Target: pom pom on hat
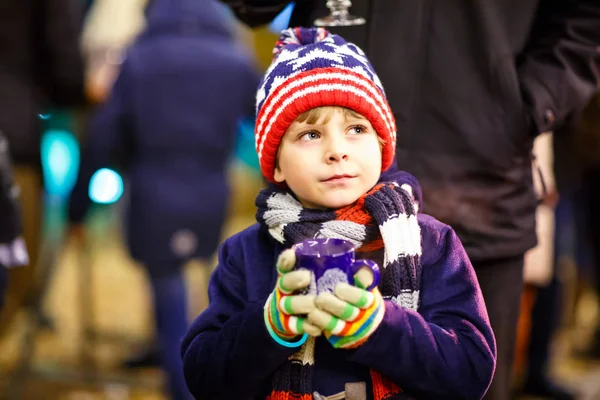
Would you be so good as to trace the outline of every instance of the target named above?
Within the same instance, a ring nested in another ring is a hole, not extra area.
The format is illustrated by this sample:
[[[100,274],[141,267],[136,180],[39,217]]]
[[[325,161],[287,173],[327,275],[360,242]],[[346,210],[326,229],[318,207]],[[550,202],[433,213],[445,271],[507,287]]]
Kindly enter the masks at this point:
[[[275,59],[282,49],[285,48],[290,51],[302,46],[316,43],[331,35],[326,29],[322,28],[304,29],[306,28],[290,28],[281,32],[281,35],[277,41],[273,51],[273,56]]]
[[[359,113],[369,120],[378,134],[385,142],[382,151],[382,171],[388,169],[393,162],[396,143],[396,130],[395,121],[380,81],[363,51],[355,45],[347,42],[339,36],[329,33],[325,28],[290,28],[282,32],[273,51],[274,59],[264,76],[256,96],[257,117],[255,131],[255,144],[262,173],[270,182],[274,182],[275,157],[282,137],[290,125],[300,114],[314,108],[324,106],[337,106],[351,109]]]

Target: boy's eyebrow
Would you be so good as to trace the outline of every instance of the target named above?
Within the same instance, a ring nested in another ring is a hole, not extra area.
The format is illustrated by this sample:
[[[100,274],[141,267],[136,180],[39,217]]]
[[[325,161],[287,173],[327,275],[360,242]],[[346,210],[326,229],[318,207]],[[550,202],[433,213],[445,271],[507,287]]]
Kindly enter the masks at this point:
[[[305,129],[308,127],[318,126],[322,126],[327,123],[325,122],[317,121],[313,123],[306,121],[298,122],[300,121],[294,121],[293,124],[295,125],[290,125],[290,128],[294,127],[294,129]]]
[[[347,115],[345,118],[346,121],[349,121],[356,120],[358,121],[365,120],[366,122],[367,118],[360,116]]]
[[[294,121],[293,124],[295,124],[295,129],[306,129],[312,127],[321,127],[327,125],[331,120],[331,115],[321,115],[317,121],[309,123],[310,119],[302,121]],[[343,113],[344,123],[369,121],[367,118],[361,115],[356,115],[349,113]]]
[[[309,123],[305,121],[302,122],[294,122],[295,125],[291,125],[288,129],[293,130],[305,130],[310,127],[319,126],[320,126],[324,125],[318,122],[313,123]]]
[[[359,122],[368,121],[368,119],[364,117],[352,116],[350,115],[345,118],[345,122],[349,123],[350,122]]]

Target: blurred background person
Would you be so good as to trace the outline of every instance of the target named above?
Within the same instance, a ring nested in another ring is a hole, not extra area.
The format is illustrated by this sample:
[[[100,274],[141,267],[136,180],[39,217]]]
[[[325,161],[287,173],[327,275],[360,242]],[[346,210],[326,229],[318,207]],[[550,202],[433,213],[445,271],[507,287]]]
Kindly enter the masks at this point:
[[[167,374],[170,394],[175,400],[189,397],[183,377],[179,349],[180,340],[187,328],[187,297],[183,271],[184,264],[192,258],[210,258],[220,241],[228,200],[226,166],[232,151],[240,118],[253,113],[254,96],[259,77],[248,50],[236,42],[221,5],[212,0],[151,0],[147,6],[147,27],[127,51],[117,79],[106,102],[102,104],[93,117],[83,145],[80,172],[70,200],[69,215],[73,232],[78,232],[89,206],[88,185],[93,174],[100,168],[117,162],[127,172],[130,192],[126,220],[126,242],[132,257],[146,269],[152,290],[156,330],[162,365]]]
[[[7,269],[14,267],[27,265],[29,261],[25,242],[21,236],[22,232],[22,228],[19,189],[15,183],[12,162],[9,151],[9,144],[4,134],[0,130],[0,310],[2,309],[6,287],[8,283],[7,278]]]
[[[577,163],[575,164],[581,175],[573,181],[580,183],[581,187],[578,203],[573,206],[580,208],[578,222],[580,235],[586,240],[586,258],[587,264],[580,267],[581,282],[591,282],[590,288],[595,292],[598,301],[600,301],[600,212],[599,208],[600,202],[600,91],[595,96],[585,109],[570,131],[564,133],[571,136],[572,145],[566,149],[572,148],[572,158],[576,158]],[[600,322],[598,320],[592,342],[585,353],[589,357],[597,360],[600,359]],[[597,68],[600,72],[600,63]]]
[[[87,94],[92,102],[99,103],[105,100],[117,76],[126,50],[145,27],[146,23],[144,13],[148,0],[86,0],[87,10],[84,29],[81,36],[81,48],[86,64],[86,83]]]
[[[23,235],[29,252],[30,267],[11,269],[9,273],[9,283],[4,310],[0,316],[0,336],[9,325],[15,314],[35,290],[35,268],[39,253],[43,204],[43,190],[40,151],[40,144],[43,122],[40,117],[53,107],[66,108],[84,104],[84,67],[78,44],[82,20],[81,5],[78,0],[9,0],[0,2],[0,130],[6,135],[14,162],[16,182],[21,191],[23,222]]]
[[[534,145],[534,152],[536,159],[536,167],[533,172],[536,193],[540,200],[536,212],[537,245],[525,253],[524,274],[524,288],[519,326],[518,346],[516,352],[517,373],[522,371],[523,381],[518,390],[523,395],[534,396],[544,399],[569,400],[577,398],[574,392],[553,379],[550,371],[553,340],[561,322],[561,303],[564,283],[560,279],[559,263],[564,247],[566,232],[573,232],[565,226],[564,211],[564,200],[558,209],[559,197],[556,187],[554,175],[554,163],[553,134],[545,133],[536,138]]]
[[[535,135],[557,129],[572,115],[583,108],[596,89],[599,77],[593,66],[600,57],[600,4],[597,0],[557,1],[550,0],[488,1],[482,2],[353,0],[351,13],[366,18],[366,25],[331,28],[332,33],[337,33],[364,49],[383,82],[397,123],[398,137],[396,155],[399,168],[415,175],[422,184],[425,212],[452,226],[461,239],[477,273],[496,338],[498,354],[495,376],[486,399],[503,400],[510,398],[515,341],[523,281],[524,253],[536,245],[535,214],[537,202],[533,187],[531,151]],[[252,26],[268,23],[289,4],[289,0],[225,0],[241,19]],[[290,26],[311,26],[315,19],[329,14],[325,0],[296,1]]]
[[[547,134],[537,137],[534,149],[542,174],[533,173],[537,192],[541,200],[537,210],[538,245],[526,254],[525,276],[526,288],[523,297],[523,307],[520,324],[520,341],[523,348],[518,350],[517,358],[526,358],[521,394],[547,399],[566,400],[575,399],[575,393],[559,384],[552,378],[551,367],[555,335],[564,323],[574,323],[574,318],[564,321],[573,310],[565,309],[568,303],[566,294],[570,291],[580,294],[586,289],[582,283],[586,281],[598,282],[597,245],[593,242],[595,233],[600,227],[600,221],[597,217],[597,205],[600,200],[597,193],[600,182],[597,178],[597,169],[600,164],[600,105],[598,93],[585,108],[551,136]],[[593,355],[596,344],[595,335],[587,355]],[[574,271],[565,271],[572,265],[576,266]],[[597,290],[597,285],[592,284],[591,290]],[[576,279],[568,279],[569,274]]]

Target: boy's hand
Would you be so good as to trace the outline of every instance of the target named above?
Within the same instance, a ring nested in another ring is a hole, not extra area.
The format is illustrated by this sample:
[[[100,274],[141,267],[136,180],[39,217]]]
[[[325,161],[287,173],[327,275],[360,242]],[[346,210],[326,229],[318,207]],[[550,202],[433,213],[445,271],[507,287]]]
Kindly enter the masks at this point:
[[[325,335],[334,348],[355,348],[364,343],[377,328],[382,321],[385,311],[385,304],[377,287],[369,291],[363,289],[371,284],[373,278],[372,274],[368,268],[363,268],[356,274],[355,279],[356,287],[345,283],[340,283],[335,287],[334,294],[327,292],[319,294],[315,300],[317,308],[309,313],[308,318],[310,323],[323,330]]]
[[[293,340],[296,336],[306,333],[311,336],[317,336],[321,335],[321,330],[306,320],[305,316],[315,309],[315,295],[294,295],[295,291],[307,288],[311,281],[311,272],[306,270],[292,271],[296,261],[294,249],[287,249],[280,255],[277,262],[278,278],[276,286],[265,305],[264,320],[282,340]]]

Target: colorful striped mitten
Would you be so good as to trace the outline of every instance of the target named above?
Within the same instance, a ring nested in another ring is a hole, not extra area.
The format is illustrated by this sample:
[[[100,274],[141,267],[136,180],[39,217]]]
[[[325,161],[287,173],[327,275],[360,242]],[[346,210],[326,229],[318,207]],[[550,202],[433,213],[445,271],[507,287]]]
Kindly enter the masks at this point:
[[[308,288],[311,281],[311,272],[307,270],[292,271],[296,260],[294,250],[290,249],[282,252],[277,261],[278,278],[276,286],[273,292],[269,297],[264,308],[264,320],[270,333],[274,333],[280,338],[286,341],[292,340],[297,336],[305,333],[311,336],[317,336],[321,335],[321,330],[306,320],[306,315],[315,308],[315,296],[307,294],[293,294],[297,291]]]
[[[328,292],[320,293],[315,301],[317,308],[308,314],[308,320],[314,325],[323,330],[325,335],[334,348],[355,348],[364,343],[377,328],[383,319],[385,311],[385,303],[377,287],[369,291],[363,289],[371,284],[373,277],[371,271],[364,267],[355,276],[355,286],[340,282],[334,289],[334,294]]]

